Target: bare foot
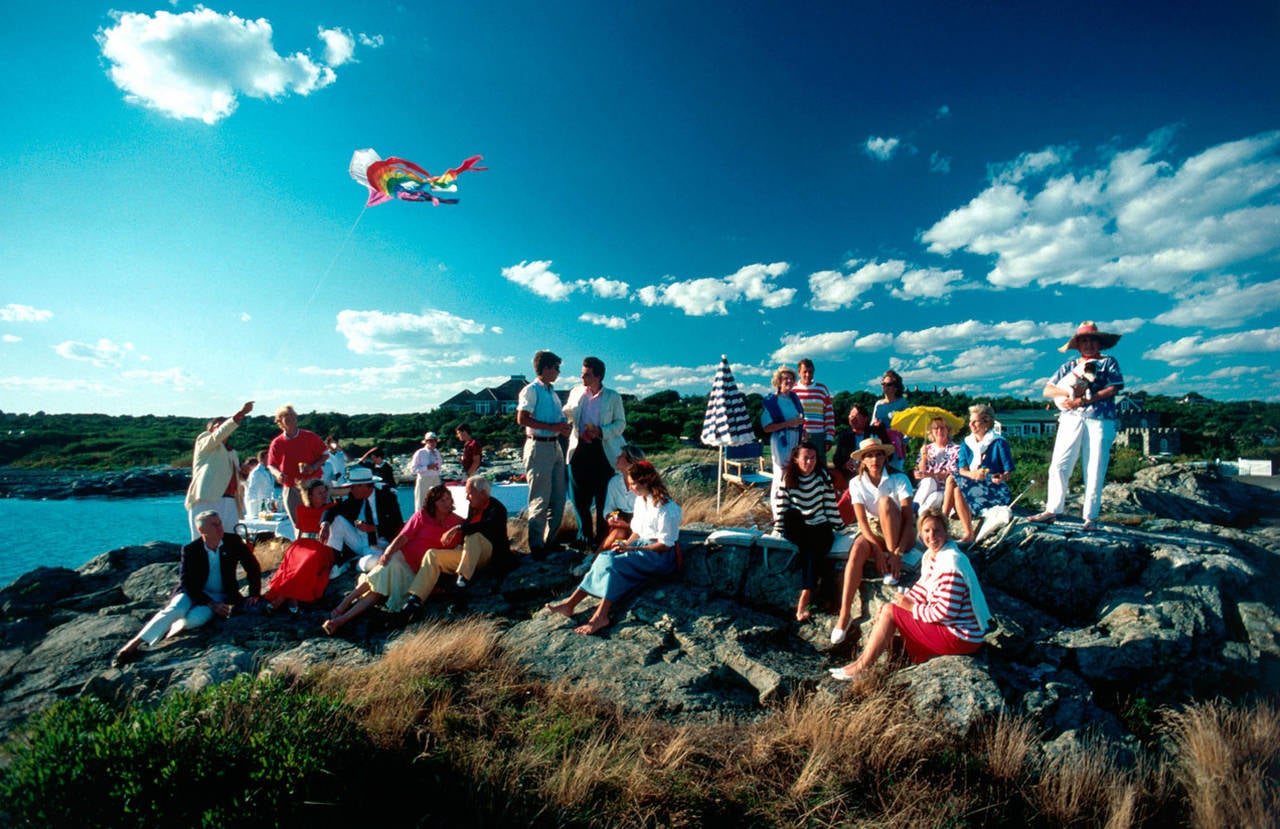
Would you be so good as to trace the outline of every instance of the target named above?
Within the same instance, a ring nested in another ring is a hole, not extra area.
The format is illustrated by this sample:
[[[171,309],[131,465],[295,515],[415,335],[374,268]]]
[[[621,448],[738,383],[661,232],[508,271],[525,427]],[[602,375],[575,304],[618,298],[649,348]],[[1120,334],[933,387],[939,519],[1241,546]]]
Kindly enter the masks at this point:
[[[958,542],[959,545],[971,545],[976,539],[976,533],[973,532],[969,532],[962,537]]]
[[[559,603],[548,603],[544,605],[545,609],[553,613],[559,614],[571,619],[573,616],[573,609],[567,601]]]
[[[610,624],[610,620],[607,616],[601,617],[594,615],[586,623],[574,629],[576,633],[584,635],[592,635],[596,634]]]

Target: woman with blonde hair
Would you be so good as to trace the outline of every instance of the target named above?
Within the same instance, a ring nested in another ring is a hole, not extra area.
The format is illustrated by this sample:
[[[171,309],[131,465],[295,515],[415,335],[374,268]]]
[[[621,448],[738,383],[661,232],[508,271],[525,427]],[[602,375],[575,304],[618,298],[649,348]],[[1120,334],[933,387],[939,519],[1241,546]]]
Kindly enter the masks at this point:
[[[781,482],[785,469],[791,458],[792,453],[800,441],[804,426],[803,406],[800,399],[793,391],[797,378],[795,370],[788,366],[781,366],[774,373],[772,379],[773,392],[762,399],[761,428],[770,439],[770,451],[773,470],[773,481],[770,492],[772,498]]]
[[[970,433],[961,444],[958,456],[958,466],[947,482],[943,506],[944,516],[954,509],[961,521],[965,533],[960,544],[971,544],[976,536],[973,526],[973,513],[979,513],[991,506],[1008,505],[1012,499],[1008,480],[1014,469],[1014,461],[1008,442],[993,431],[995,419],[992,407],[986,404],[977,404],[970,407]]]
[[[848,681],[867,670],[889,646],[895,633],[901,634],[910,662],[919,663],[943,654],[972,654],[980,648],[991,616],[976,576],[966,556],[948,538],[948,525],[940,510],[931,507],[920,516],[918,531],[926,549],[922,562],[922,576],[911,589],[895,594],[891,602],[882,606],[867,642],[858,658],[846,666],[830,669],[830,674],[837,680]]]
[[[298,602],[315,602],[323,595],[330,579],[330,570],[334,561],[334,550],[320,540],[320,524],[325,511],[332,505],[328,497],[328,488],[320,477],[298,483],[300,502],[296,509],[296,522],[297,538],[288,548],[279,566],[273,575],[263,596],[274,610],[288,601],[290,612],[296,612]]]

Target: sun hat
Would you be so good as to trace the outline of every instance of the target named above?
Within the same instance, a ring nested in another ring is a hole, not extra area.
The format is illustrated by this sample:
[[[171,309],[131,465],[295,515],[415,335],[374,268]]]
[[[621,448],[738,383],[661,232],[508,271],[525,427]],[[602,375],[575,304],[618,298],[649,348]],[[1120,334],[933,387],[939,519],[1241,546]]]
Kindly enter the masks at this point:
[[[891,444],[883,442],[878,436],[873,435],[864,439],[860,442],[858,451],[854,452],[851,456],[860,460],[870,454],[883,454],[886,458],[896,453],[895,447]]]
[[[352,467],[348,467],[344,476],[343,481],[343,485],[359,485],[366,484],[371,485],[375,483],[373,472],[369,468],[361,466],[356,466]]]
[[[425,432],[422,442],[425,443],[431,440],[438,440],[438,436],[432,431]]]
[[[1092,321],[1084,321],[1077,329],[1067,343],[1059,348],[1059,352],[1066,352],[1077,348],[1078,338],[1085,336],[1092,336],[1099,340],[1099,350],[1113,347],[1121,338],[1121,334],[1099,331],[1096,324]]]

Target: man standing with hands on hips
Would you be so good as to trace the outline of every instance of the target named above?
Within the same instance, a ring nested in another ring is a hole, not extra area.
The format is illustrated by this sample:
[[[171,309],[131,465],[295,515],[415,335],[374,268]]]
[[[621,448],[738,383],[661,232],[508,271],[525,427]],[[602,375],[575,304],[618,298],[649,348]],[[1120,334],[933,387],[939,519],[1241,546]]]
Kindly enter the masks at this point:
[[[540,350],[534,355],[533,364],[537,379],[522,388],[519,394],[516,415],[517,423],[525,429],[526,436],[523,457],[529,489],[528,516],[528,542],[531,557],[538,561],[545,558],[549,547],[553,549],[564,511],[567,479],[564,455],[559,444],[560,436],[569,437],[573,427],[565,420],[560,401],[552,386],[560,374],[561,358],[552,352]]]

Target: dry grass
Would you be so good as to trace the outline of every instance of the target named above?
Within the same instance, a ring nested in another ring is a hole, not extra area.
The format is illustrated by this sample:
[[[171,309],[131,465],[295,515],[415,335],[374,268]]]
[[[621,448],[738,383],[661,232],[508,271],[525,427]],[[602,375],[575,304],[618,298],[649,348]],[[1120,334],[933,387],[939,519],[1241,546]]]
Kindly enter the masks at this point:
[[[1137,807],[1143,790],[1141,770],[1120,768],[1103,745],[1086,742],[1072,746],[1048,763],[1034,789],[1037,805],[1053,826],[1104,826],[1110,829],[1120,829],[1134,825],[1138,816]]]
[[[1169,720],[1175,745],[1175,776],[1187,794],[1194,824],[1201,827],[1254,827],[1275,826],[1280,820],[1280,712],[1273,702],[1264,702],[1251,709],[1233,708],[1221,703],[1203,703],[1171,716]]]
[[[1033,724],[1028,719],[1001,714],[981,736],[981,752],[985,758],[987,771],[995,781],[1012,782],[1023,777],[1038,742]]]
[[[681,504],[683,523],[705,522],[725,526],[753,526],[771,523],[772,519],[767,502],[767,491],[755,488],[744,491],[728,488],[723,494],[721,509],[716,509],[716,497],[714,493],[693,492],[677,494],[677,501]]]
[[[289,540],[278,537],[273,538],[257,543],[254,547],[254,555],[264,573],[269,572],[277,568],[282,560],[291,542]]]

